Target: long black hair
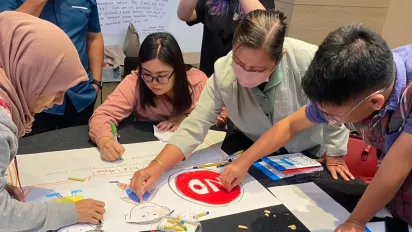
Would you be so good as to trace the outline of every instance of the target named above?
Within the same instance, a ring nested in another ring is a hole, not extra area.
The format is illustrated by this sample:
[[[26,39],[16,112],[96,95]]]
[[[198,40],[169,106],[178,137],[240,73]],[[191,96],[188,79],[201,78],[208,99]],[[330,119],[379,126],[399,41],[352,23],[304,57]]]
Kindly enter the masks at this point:
[[[142,68],[141,64],[156,58],[165,63],[175,68],[174,69],[175,78],[173,88],[172,87],[173,95],[172,103],[173,109],[172,116],[177,116],[186,112],[192,106],[192,99],[190,89],[191,87],[188,81],[186,71],[193,67],[184,63],[183,56],[179,45],[175,38],[169,33],[160,32],[158,33],[154,33],[147,36],[141,45],[139,53],[139,78],[141,78]],[[146,85],[142,79],[138,81],[139,85],[140,103],[142,108],[144,109],[148,106],[156,107],[155,100],[155,95]]]

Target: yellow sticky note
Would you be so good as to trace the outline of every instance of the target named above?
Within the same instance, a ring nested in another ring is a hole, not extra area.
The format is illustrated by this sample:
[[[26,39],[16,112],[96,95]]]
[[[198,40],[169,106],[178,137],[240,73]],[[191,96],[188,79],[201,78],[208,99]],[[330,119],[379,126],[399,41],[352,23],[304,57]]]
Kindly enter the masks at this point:
[[[67,197],[58,198],[54,199],[53,202],[60,203],[74,203],[84,199],[84,197],[82,196],[65,196]]]

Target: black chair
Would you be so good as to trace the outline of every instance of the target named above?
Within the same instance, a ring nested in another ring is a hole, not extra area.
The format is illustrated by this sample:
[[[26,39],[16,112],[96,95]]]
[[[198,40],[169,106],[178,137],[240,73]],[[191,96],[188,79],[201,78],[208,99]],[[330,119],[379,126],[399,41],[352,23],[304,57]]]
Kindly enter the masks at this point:
[[[124,69],[123,78],[128,75],[134,70],[136,70],[139,64],[139,59],[136,57],[126,57],[124,61]]]

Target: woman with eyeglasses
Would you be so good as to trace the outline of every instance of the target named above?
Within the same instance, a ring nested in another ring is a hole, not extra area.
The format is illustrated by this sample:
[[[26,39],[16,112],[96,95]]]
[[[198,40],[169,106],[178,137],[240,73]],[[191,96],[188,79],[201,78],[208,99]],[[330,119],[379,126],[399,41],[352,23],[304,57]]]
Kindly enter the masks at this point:
[[[101,106],[97,108],[89,122],[90,129],[89,134],[93,142],[97,144],[102,153],[103,159],[110,161],[117,160],[125,151],[124,147],[120,144],[114,141],[111,131],[111,123],[118,125],[119,122],[128,117],[133,113],[136,119],[140,121],[161,122],[156,126],[162,131],[173,131],[177,129],[181,123],[188,115],[193,110],[203,88],[206,85],[207,77],[203,72],[191,66],[184,64],[183,56],[180,48],[176,40],[171,34],[165,33],[154,33],[145,38],[140,48],[139,55],[140,64],[137,70],[125,78]],[[224,123],[224,117],[217,119],[216,123],[220,125]]]

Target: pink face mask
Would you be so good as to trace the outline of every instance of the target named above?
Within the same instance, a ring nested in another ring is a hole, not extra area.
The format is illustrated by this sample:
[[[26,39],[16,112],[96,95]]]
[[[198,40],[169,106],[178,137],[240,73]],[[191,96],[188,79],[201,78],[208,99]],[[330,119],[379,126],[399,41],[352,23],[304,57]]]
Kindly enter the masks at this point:
[[[232,65],[236,76],[240,84],[244,87],[249,88],[253,88],[265,82],[268,82],[271,73],[265,72],[262,73],[258,72],[248,72],[246,71],[239,65],[236,62],[232,61]]]

